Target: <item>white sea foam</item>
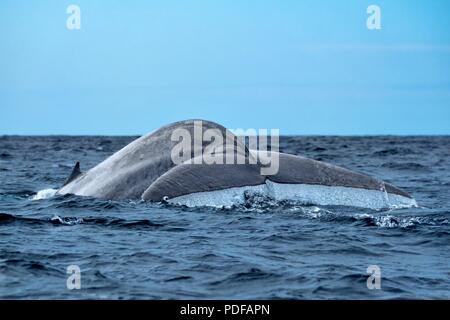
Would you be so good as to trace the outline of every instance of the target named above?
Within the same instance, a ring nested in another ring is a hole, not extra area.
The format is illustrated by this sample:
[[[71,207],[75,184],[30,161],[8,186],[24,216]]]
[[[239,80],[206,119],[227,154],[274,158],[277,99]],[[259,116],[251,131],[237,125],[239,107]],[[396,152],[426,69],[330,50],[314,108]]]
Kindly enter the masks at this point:
[[[52,197],[56,194],[57,190],[58,189],[46,189],[38,191],[36,195],[35,195],[30,199],[34,200],[38,200],[47,199]]]
[[[72,217],[61,217],[57,215],[56,215],[51,218],[51,222],[66,225],[74,225],[83,223],[83,219],[82,218]]]
[[[218,207],[228,207],[243,204],[248,194],[260,194],[271,199],[278,201],[293,201],[307,205],[336,205],[375,209],[413,207],[417,206],[416,200],[410,198],[382,191],[348,187],[299,184],[283,184],[272,182],[268,179],[265,184],[254,186],[247,186],[207,192],[194,193],[177,197],[169,200],[170,203],[185,205],[189,207],[201,206]]]

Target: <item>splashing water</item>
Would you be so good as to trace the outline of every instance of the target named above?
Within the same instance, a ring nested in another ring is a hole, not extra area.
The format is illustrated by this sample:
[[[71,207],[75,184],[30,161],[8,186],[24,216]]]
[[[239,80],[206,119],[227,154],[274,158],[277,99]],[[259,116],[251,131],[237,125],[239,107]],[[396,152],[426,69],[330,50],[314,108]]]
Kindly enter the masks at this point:
[[[36,195],[32,196],[31,200],[40,200],[52,198],[56,194],[57,190],[58,189],[46,189],[38,191]]]

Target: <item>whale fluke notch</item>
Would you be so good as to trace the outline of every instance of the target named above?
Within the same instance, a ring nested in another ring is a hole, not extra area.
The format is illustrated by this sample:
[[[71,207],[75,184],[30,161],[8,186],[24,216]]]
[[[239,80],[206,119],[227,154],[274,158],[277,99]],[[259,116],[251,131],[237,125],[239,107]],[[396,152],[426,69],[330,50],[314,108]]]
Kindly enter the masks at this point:
[[[81,170],[80,169],[80,163],[81,162],[77,161],[70,175],[66,180],[63,185],[64,186],[65,186],[74,180],[80,175],[82,174]]]

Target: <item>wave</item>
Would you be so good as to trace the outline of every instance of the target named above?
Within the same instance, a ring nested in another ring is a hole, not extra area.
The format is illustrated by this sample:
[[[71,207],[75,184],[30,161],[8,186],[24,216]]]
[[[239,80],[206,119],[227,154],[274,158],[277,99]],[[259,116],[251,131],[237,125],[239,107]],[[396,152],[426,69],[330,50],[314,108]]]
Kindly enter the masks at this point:
[[[414,151],[412,149],[408,148],[402,148],[398,147],[400,148],[394,148],[384,149],[377,151],[373,152],[373,155],[378,157],[381,156],[389,156],[394,155],[401,154],[401,155],[414,153]]]
[[[5,224],[20,222],[26,224],[39,224],[44,222],[39,219],[35,218],[28,218],[20,216],[16,216],[11,214],[5,213],[0,213],[0,225]]]
[[[281,278],[281,275],[272,272],[268,272],[257,268],[252,268],[242,271],[236,272],[220,280],[215,280],[209,283],[209,284],[213,286],[222,285],[229,285],[232,283],[238,283],[254,281],[259,280],[263,280],[276,279]]]
[[[54,224],[71,225],[81,224],[85,221],[81,218],[73,217],[61,217],[57,215],[56,215],[49,220]]]
[[[24,189],[24,190],[15,191],[11,191],[6,193],[0,193],[0,196],[3,196],[17,198],[30,198],[31,196],[36,194],[35,191],[29,190]]]
[[[448,225],[449,223],[448,219],[444,217],[440,216],[410,216],[402,217],[390,215],[379,215],[361,214],[357,214],[352,217],[355,221],[362,221],[365,225],[370,226],[376,226],[386,228],[410,228],[421,225],[433,226],[444,225]]]
[[[68,216],[64,217],[57,215],[55,215],[50,218],[34,218],[21,216],[5,213],[0,213],[0,225],[15,223],[31,224],[38,225],[43,224],[62,225],[71,226],[83,224],[88,225],[92,225],[112,227],[127,228],[133,229],[134,228],[153,228],[166,226],[163,224],[155,223],[147,219],[140,219],[132,220],[110,217],[105,218],[89,217],[74,217]]]
[[[419,163],[411,162],[402,163],[394,162],[389,162],[382,164],[382,167],[402,171],[412,171],[429,172],[430,168],[426,166]]]
[[[11,154],[4,152],[0,154],[0,158],[4,159],[7,158],[11,158],[12,156]]]

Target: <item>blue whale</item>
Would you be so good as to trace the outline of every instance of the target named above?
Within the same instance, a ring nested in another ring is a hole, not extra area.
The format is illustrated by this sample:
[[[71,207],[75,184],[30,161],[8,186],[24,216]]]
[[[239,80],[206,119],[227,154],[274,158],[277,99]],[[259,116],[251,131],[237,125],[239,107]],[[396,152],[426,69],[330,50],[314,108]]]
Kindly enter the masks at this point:
[[[403,206],[417,206],[416,201],[406,192],[384,181],[330,164],[291,154],[277,153],[279,168],[277,173],[272,175],[262,174],[263,163],[256,161],[248,161],[243,164],[212,163],[196,162],[194,150],[187,162],[173,163],[172,152],[178,141],[173,141],[172,136],[175,130],[183,129],[195,136],[195,123],[201,122],[204,129],[214,129],[224,135],[223,150],[232,147],[232,151],[246,159],[262,159],[267,154],[259,150],[250,149],[225,128],[214,122],[203,120],[186,120],[169,124],[139,138],[129,144],[86,172],[81,173],[79,163],[76,164],[65,184],[58,190],[57,194],[72,194],[112,200],[141,200],[158,202],[162,201],[189,206],[231,206],[243,202],[249,194],[258,194],[276,200],[290,200],[313,205],[339,205],[378,209]],[[208,145],[203,141],[195,141],[204,152]]]

